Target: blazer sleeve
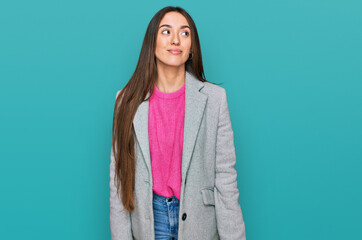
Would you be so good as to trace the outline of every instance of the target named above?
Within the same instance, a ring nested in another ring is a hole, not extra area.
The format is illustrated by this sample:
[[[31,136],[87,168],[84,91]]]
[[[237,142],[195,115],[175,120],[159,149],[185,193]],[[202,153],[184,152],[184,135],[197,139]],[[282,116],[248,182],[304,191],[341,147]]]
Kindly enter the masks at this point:
[[[121,200],[117,194],[117,189],[115,179],[115,158],[114,153],[112,147],[111,150],[110,173],[110,180],[109,184],[110,188],[110,218],[111,240],[132,240],[133,238],[132,236],[130,214],[124,207]],[[118,90],[117,95],[120,94]]]
[[[215,188],[214,192],[215,200],[215,207],[218,232],[221,240],[246,240],[245,225],[243,218],[241,207],[238,200],[239,198],[239,191],[237,187],[237,173],[235,169],[236,158],[234,142],[234,138],[225,89],[222,87],[222,95],[220,105],[219,120],[218,125],[216,145],[216,156],[215,179]]]

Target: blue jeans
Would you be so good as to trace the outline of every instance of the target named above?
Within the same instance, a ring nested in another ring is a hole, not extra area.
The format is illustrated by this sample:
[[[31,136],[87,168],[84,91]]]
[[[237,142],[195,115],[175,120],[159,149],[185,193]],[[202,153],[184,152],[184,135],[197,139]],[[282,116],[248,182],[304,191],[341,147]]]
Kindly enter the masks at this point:
[[[155,240],[178,240],[178,232],[179,204],[179,200],[175,196],[169,197],[160,196],[153,192],[153,206],[154,220],[155,236]]]

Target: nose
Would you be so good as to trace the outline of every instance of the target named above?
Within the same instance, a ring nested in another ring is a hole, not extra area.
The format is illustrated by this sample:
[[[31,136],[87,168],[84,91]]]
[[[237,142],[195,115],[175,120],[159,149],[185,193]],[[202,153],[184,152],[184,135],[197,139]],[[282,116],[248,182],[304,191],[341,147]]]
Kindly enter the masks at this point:
[[[172,38],[172,44],[178,45],[180,42],[178,34],[174,34]]]

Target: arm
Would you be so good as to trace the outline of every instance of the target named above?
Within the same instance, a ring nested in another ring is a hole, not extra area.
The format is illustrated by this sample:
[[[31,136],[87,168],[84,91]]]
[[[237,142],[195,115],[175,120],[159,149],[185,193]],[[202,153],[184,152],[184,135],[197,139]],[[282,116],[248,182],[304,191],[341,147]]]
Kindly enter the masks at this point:
[[[132,240],[131,221],[129,211],[125,210],[121,200],[117,194],[117,188],[115,182],[115,159],[113,150],[111,147],[110,177],[110,184],[109,182],[110,190],[110,218],[111,240]],[[118,91],[117,95],[120,93]]]
[[[217,226],[219,235],[221,240],[246,240],[245,230],[245,226],[240,205],[238,201],[239,195],[239,191],[237,187],[237,173],[235,169],[236,157],[235,152],[234,137],[229,112],[225,88],[222,93],[217,134],[216,147],[215,188],[214,192],[215,198],[215,208],[217,220]]]

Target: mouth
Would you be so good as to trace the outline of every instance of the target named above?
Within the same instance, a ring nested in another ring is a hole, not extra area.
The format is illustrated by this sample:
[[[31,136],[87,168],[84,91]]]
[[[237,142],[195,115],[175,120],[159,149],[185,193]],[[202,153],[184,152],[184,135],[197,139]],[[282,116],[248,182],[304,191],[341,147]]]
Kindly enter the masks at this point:
[[[171,49],[167,51],[170,52],[172,54],[177,55],[182,53],[182,51],[177,49]]]

